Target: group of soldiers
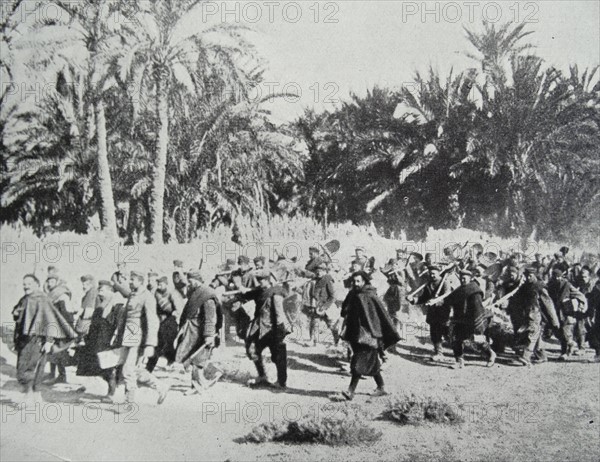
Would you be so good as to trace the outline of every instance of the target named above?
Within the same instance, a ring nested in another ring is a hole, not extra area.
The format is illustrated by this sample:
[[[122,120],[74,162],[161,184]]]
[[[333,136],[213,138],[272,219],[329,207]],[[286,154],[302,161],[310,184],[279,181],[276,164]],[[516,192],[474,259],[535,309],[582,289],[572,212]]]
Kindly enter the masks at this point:
[[[303,312],[308,322],[309,340],[305,346],[318,344],[321,324],[325,324],[335,346],[344,341],[351,377],[349,388],[331,399],[351,400],[362,376],[372,376],[377,386],[375,396],[387,394],[381,372],[389,354],[394,353],[414,313],[425,313],[433,350],[430,361],[444,362],[444,341],[451,345],[456,370],[465,367],[464,350],[467,344],[484,356],[487,366],[493,366],[501,344],[495,334],[498,324],[510,333],[516,362],[526,366],[549,361],[544,345],[553,336],[561,343],[560,361],[583,353],[587,341],[596,351],[595,361],[600,362],[600,270],[597,264],[568,263],[566,246],[550,258],[537,254],[531,263],[521,254],[497,255],[473,244],[463,255],[455,255],[456,248],[445,249],[442,256],[400,250],[380,268],[364,247],[358,247],[347,270],[335,262],[325,245],[311,247],[306,265],[279,255],[274,262],[259,255],[253,261],[243,255],[236,260],[228,260],[212,279],[205,279],[201,269],[184,271],[183,261],[174,260],[171,278],[153,272],[127,271],[120,263],[111,278],[97,281],[91,274],[80,277],[84,295],[80,304],[73,303],[71,290],[56,267],[49,267],[43,284],[34,273],[23,277],[24,295],[12,311],[15,321],[14,341],[17,354],[17,379],[23,387],[25,405],[40,399],[38,388],[43,381],[66,382],[66,367],[76,365],[77,375],[102,377],[109,389],[103,401],[114,402],[118,385],[124,383],[126,402],[134,402],[138,384],[156,389],[159,404],[165,400],[171,386],[152,373],[160,358],[165,358],[168,371],[180,366],[192,376],[187,394],[201,393],[218,381],[223,372],[215,367],[211,378],[205,372],[215,348],[225,341],[243,341],[248,358],[254,363],[258,375],[248,385],[283,390],[287,387],[287,336],[300,326]],[[268,348],[277,371],[277,382],[268,381],[262,353]],[[376,287],[378,279],[388,284],[380,299]],[[45,375],[46,363],[51,363],[50,376]]]

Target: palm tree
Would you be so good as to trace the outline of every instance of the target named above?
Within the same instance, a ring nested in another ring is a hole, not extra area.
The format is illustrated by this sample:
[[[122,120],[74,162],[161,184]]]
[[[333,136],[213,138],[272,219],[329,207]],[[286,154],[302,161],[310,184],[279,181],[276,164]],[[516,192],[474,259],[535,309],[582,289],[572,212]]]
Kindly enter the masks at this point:
[[[480,226],[482,217],[492,216],[501,233],[507,235],[516,233],[527,234],[538,231],[544,238],[554,233],[557,237],[570,227],[566,221],[573,222],[572,215],[567,209],[580,209],[571,199],[581,196],[574,191],[585,191],[593,196],[597,183],[584,173],[594,158],[593,151],[599,136],[599,121],[598,88],[591,85],[597,69],[587,71],[579,78],[576,68],[571,69],[571,76],[565,78],[561,72],[551,67],[544,71],[542,58],[522,53],[532,47],[519,41],[530,33],[523,32],[523,25],[512,28],[505,24],[497,33],[493,27],[487,27],[482,34],[468,33],[469,41],[476,46],[481,56],[482,69],[486,77],[486,84],[477,86],[481,99],[468,148],[468,155],[455,168],[455,174],[462,182],[462,196],[479,197],[469,209],[468,225]],[[562,222],[549,217],[571,216]],[[577,180],[583,176],[589,178],[582,184]],[[562,193],[549,200],[557,190]]]
[[[242,27],[226,24],[206,26],[201,31],[185,32],[182,20],[195,12],[201,2],[197,0],[153,0],[140,2],[135,27],[131,27],[126,42],[127,51],[121,63],[121,79],[130,83],[140,97],[139,105],[136,100],[134,115],[145,105],[151,104],[156,115],[155,154],[151,183],[152,187],[150,204],[152,213],[151,222],[151,242],[163,242],[163,233],[165,184],[170,136],[170,120],[175,109],[184,113],[188,111],[187,96],[202,93],[202,75],[217,73],[226,75],[232,87],[237,90],[245,91],[245,73],[240,63],[242,58],[253,58],[254,48],[242,35]]]
[[[38,2],[42,5],[50,3],[63,9],[69,19],[60,21],[41,21],[33,24],[30,31],[22,41],[21,48],[26,48],[33,51],[33,62],[38,61],[38,66],[49,67],[65,63],[67,68],[75,66],[79,69],[84,69],[83,75],[79,75],[84,87],[80,89],[85,103],[79,116],[87,118],[86,133],[87,140],[95,139],[97,178],[97,187],[101,196],[100,212],[101,224],[108,238],[116,240],[117,234],[115,208],[108,155],[106,121],[104,105],[104,93],[113,84],[114,60],[119,51],[118,20],[117,14],[122,8],[122,3],[109,0],[88,0],[77,3],[61,0]]]
[[[57,87],[42,103],[30,112],[15,113],[11,120],[10,132],[12,141],[8,147],[7,166],[2,178],[3,190],[2,196],[3,222],[19,221],[32,227],[39,236],[49,226],[62,230],[71,230],[81,233],[87,232],[89,218],[98,209],[93,185],[96,178],[95,154],[85,137],[85,120],[77,117],[83,103],[78,97],[78,89],[73,81],[67,83],[63,70],[57,79]]]

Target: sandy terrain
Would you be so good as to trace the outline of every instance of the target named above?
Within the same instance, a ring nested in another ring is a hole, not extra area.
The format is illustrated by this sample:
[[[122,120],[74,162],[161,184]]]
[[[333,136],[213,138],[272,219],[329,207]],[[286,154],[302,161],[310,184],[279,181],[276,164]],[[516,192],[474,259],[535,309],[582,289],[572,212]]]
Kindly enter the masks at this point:
[[[253,372],[241,346],[224,348],[214,361],[225,366],[226,378],[203,395],[185,396],[181,393],[188,387],[187,375],[158,368],[157,375],[173,386],[163,406],[156,405],[156,393],[148,388],[138,392],[139,405],[135,408],[99,403],[107,387],[100,379],[75,377],[74,370],[69,369],[69,384],[45,387],[42,393],[45,402],[27,411],[16,410],[14,405],[21,397],[15,378],[15,356],[3,345],[0,381],[2,440],[0,455],[3,460],[305,460],[455,460],[597,460],[600,456],[600,365],[585,363],[592,353],[565,364],[552,362],[529,369],[514,365],[509,355],[501,356],[495,368],[487,369],[473,355],[464,370],[456,371],[443,364],[432,364],[427,361],[429,347],[419,335],[409,337],[400,349],[400,354],[391,356],[384,374],[390,393],[410,392],[441,397],[460,408],[466,423],[455,426],[428,424],[421,426],[399,426],[390,422],[372,420],[372,425],[384,431],[382,440],[374,445],[354,447],[336,447],[266,443],[258,445],[238,442],[257,423],[278,419],[296,420],[300,414],[325,416],[336,414],[339,405],[331,405],[327,395],[347,387],[349,377],[339,369],[339,362],[322,345],[308,349],[291,339],[289,346],[289,390],[282,392],[249,389],[244,383]],[[385,405],[386,398],[369,398],[375,384],[369,379],[361,382],[353,405],[362,406],[376,418]],[[82,394],[75,391],[82,383],[87,388]],[[269,374],[274,374],[274,366],[270,364]]]
[[[468,357],[468,365],[462,372],[450,369],[450,350],[446,350],[448,364],[433,364],[426,360],[431,350],[426,329],[407,331],[398,355],[391,356],[384,375],[390,393],[410,392],[439,397],[461,408],[465,422],[456,426],[433,425],[403,426],[375,419],[385,406],[386,398],[369,398],[374,386],[372,379],[361,381],[353,405],[362,406],[374,417],[369,423],[383,432],[382,441],[371,446],[353,447],[240,443],[240,439],[259,423],[282,419],[295,420],[301,415],[334,416],[340,405],[331,406],[328,395],[346,388],[350,377],[340,370],[339,363],[324,344],[312,349],[299,345],[307,330],[289,340],[289,390],[282,392],[249,389],[245,381],[255,373],[241,345],[221,349],[216,361],[227,371],[225,379],[201,396],[183,396],[188,386],[188,376],[175,372],[167,373],[160,362],[156,373],[173,387],[164,404],[158,407],[154,390],[140,389],[136,408],[99,403],[107,388],[101,379],[76,377],[73,367],[68,370],[69,384],[43,388],[44,404],[26,412],[14,407],[22,399],[15,377],[16,355],[0,344],[0,456],[2,460],[334,460],[574,460],[600,460],[600,365],[587,363],[593,352],[565,363],[551,362],[528,369],[514,365],[509,356],[500,357],[495,368],[488,369],[474,356]],[[13,326],[10,311],[21,295],[20,281],[24,273],[34,270],[43,278],[48,263],[57,265],[74,292],[74,300],[81,300],[79,276],[91,272],[100,278],[109,276],[115,267],[115,251],[101,242],[102,252],[98,259],[83,254],[84,237],[61,237],[58,242],[64,252],[58,260],[42,246],[37,252],[29,236],[14,236],[3,231],[3,242],[12,244],[3,255],[0,294],[0,320],[4,326]],[[201,244],[167,245],[159,250],[143,246],[132,256],[130,268],[154,269],[169,275],[173,258],[183,258],[188,266],[197,266]],[[336,257],[345,268],[351,257],[354,243],[361,242],[378,258],[378,266],[393,253],[399,242],[353,236],[344,240]],[[209,275],[231,254],[220,251],[203,263]],[[65,244],[69,239],[79,243],[71,260]],[[310,242],[298,242],[303,262]],[[558,345],[552,345],[551,356],[556,359]],[[472,238],[454,234],[456,242]],[[74,391],[82,385],[87,388],[82,394]],[[269,363],[269,373],[273,376],[275,367]]]

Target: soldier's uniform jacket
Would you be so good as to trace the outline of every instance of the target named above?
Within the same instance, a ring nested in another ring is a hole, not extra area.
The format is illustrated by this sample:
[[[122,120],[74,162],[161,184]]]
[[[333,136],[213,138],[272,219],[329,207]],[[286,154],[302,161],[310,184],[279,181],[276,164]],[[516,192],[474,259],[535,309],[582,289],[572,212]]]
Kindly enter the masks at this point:
[[[285,294],[281,287],[276,286],[268,289],[259,289],[250,293],[256,304],[256,308],[254,318],[248,330],[247,339],[257,338],[261,339],[273,330],[281,340],[291,331],[290,323],[284,310],[283,303]]]
[[[366,256],[364,256],[360,258],[356,258],[356,259],[360,264],[362,268],[362,270],[368,273],[371,273],[374,269],[374,258],[370,258]]]
[[[124,322],[123,337],[120,345],[129,347],[136,346],[156,346],[159,323],[156,301],[154,295],[144,288],[140,287],[137,291],[131,293],[125,306],[124,315]]]
[[[316,278],[312,291],[314,291],[312,295],[316,302],[316,308],[326,307],[328,308],[325,313],[328,317],[336,318],[335,292],[333,279],[329,273],[320,278]]]
[[[252,269],[250,269],[243,271],[240,269],[238,269],[232,273],[230,283],[235,289],[248,288],[254,288],[258,286],[257,282],[253,276]]]
[[[206,338],[216,336],[222,325],[222,315],[221,306],[216,292],[211,288],[202,286],[198,286],[190,291],[189,297],[183,310],[180,321],[180,329],[182,333],[179,343],[177,347],[176,360],[183,363],[195,353],[204,343]]]
[[[566,324],[573,324],[575,321],[574,315],[576,314],[572,301],[575,300],[580,304],[578,312],[587,312],[587,300],[585,296],[568,281],[564,279],[560,281],[556,280],[551,280],[548,284],[548,292],[555,306],[558,317],[561,323]]]
[[[305,267],[305,271],[303,276],[311,278],[315,277],[316,273],[316,270],[318,266],[326,262],[320,257],[315,257],[317,258],[313,258],[309,259]]]
[[[438,296],[442,296],[452,292],[453,288],[447,277],[446,279],[436,284],[430,281],[424,288],[416,302],[416,304],[423,304],[436,297],[436,293],[440,284],[443,284]],[[441,306],[432,306],[428,307],[426,318],[426,322],[429,324],[444,324],[449,321],[450,313],[450,307],[446,304],[443,301]]]
[[[175,301],[171,292],[167,290],[163,292],[157,289],[154,294],[157,302],[157,313],[160,319],[163,320],[169,316],[174,314],[176,307]]]

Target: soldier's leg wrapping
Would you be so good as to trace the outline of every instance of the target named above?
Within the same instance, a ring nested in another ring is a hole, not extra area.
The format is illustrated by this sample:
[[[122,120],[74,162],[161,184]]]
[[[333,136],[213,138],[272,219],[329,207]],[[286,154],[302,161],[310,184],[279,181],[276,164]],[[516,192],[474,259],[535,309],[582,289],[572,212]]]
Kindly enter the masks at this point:
[[[544,339],[548,328],[545,322],[543,320],[540,325],[539,334],[534,344],[534,353],[536,357],[540,360],[546,360],[545,345]]]
[[[333,339],[334,345],[338,346],[339,340],[339,335],[338,331],[336,327],[336,322],[327,316],[326,315],[324,319],[329,330],[331,331]]]
[[[315,341],[315,343],[318,339],[319,322],[320,320],[318,316],[314,313],[311,313],[310,317],[309,326],[309,337],[311,341]]]
[[[452,342],[454,357],[457,359],[462,358],[464,353],[464,341],[470,336],[466,334],[465,327],[457,324],[454,327]]]
[[[434,354],[441,354],[442,350],[442,341],[445,329],[445,325],[438,323],[431,323],[430,326],[430,336],[434,349]]]
[[[574,343],[573,339],[574,331],[574,324],[566,320],[561,327],[561,338],[559,339],[561,343],[561,354],[567,354]]]
[[[287,380],[287,348],[286,344],[282,342],[278,342],[273,339],[269,345],[272,360],[276,367],[277,371],[277,380],[280,385],[286,386]]]
[[[587,330],[586,332],[585,319],[581,318],[576,321],[574,328],[575,336],[575,340],[579,349],[583,348],[585,343],[586,336]]]
[[[133,347],[126,347],[126,354],[125,359],[122,370],[123,378],[125,383],[125,387],[126,393],[134,393],[137,388],[137,363],[139,351],[138,352],[139,346],[135,346]]]
[[[264,342],[258,339],[254,339],[248,344],[247,349],[247,353],[249,358],[253,361],[257,371],[259,377],[264,378],[266,377],[266,373],[262,357],[262,352],[265,347]]]

